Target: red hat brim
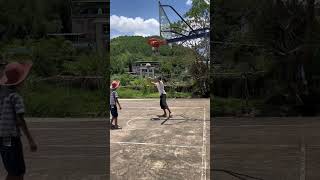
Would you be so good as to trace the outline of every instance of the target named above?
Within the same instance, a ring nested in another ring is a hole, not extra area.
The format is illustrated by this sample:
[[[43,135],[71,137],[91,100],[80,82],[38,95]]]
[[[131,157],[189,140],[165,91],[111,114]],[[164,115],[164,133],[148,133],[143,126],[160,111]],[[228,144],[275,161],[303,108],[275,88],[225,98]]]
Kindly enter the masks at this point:
[[[112,81],[111,86],[110,84],[110,89],[115,89],[119,88],[120,84],[120,81],[119,81],[115,80],[117,81]],[[116,84],[117,85],[113,87],[112,84]]]
[[[26,79],[31,69],[32,65],[32,63],[20,63],[14,62],[6,65],[5,69],[4,69],[2,77],[0,79],[0,85],[7,86],[19,85],[21,83]],[[10,72],[14,72],[13,71],[15,72],[14,77],[10,77]]]

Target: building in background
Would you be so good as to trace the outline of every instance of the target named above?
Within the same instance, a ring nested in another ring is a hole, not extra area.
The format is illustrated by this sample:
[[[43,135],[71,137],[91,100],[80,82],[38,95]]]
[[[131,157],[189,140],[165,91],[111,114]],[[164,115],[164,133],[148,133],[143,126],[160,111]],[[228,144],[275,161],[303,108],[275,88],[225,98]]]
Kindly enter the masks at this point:
[[[128,72],[135,75],[138,75],[142,77],[150,77],[154,78],[157,73],[159,72],[160,66],[160,62],[154,61],[136,61],[133,65],[132,63],[132,67],[129,68],[131,72]]]
[[[110,5],[110,0],[72,0],[72,33],[78,33],[83,35],[85,41],[89,43],[94,47],[101,53],[107,49],[108,40],[109,40],[108,34],[109,28],[109,15],[107,7]]]
[[[61,36],[71,41],[76,48],[90,48],[95,49],[101,54],[108,50],[107,49],[109,37],[109,13],[108,8],[110,4],[110,0],[70,0],[71,8],[71,14],[72,32],[68,33],[59,33],[49,34],[49,36]]]

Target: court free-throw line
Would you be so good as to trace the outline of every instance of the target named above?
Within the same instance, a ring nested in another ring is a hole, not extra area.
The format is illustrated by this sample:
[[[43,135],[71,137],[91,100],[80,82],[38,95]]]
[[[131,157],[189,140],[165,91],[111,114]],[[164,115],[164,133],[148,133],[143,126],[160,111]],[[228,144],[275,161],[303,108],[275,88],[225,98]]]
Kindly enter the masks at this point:
[[[131,127],[129,124],[130,122],[137,119],[141,119],[142,117],[143,112],[140,112],[135,118],[131,118],[130,120],[126,122],[127,126],[127,127]]]
[[[110,142],[110,144],[117,144],[132,145],[139,145],[154,146],[172,147],[183,148],[191,148],[200,149],[203,147],[199,146],[183,145],[175,145],[165,144],[149,143],[132,142],[131,142]]]
[[[126,126],[130,128],[131,127],[130,122],[134,120],[141,119],[143,118],[141,117],[135,117],[137,118],[132,118],[129,120],[128,120],[126,124],[128,125]],[[145,118],[144,117],[144,119],[145,119]]]

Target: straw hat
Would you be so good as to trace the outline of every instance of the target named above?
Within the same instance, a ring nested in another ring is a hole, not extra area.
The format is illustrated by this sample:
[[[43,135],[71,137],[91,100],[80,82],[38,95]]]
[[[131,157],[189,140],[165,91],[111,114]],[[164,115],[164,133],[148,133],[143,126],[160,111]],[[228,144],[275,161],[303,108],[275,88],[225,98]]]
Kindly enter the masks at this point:
[[[3,72],[3,74],[1,78],[0,79],[0,85],[7,86],[18,85],[24,81],[28,75],[32,66],[32,63],[23,63],[14,62],[7,64]]]
[[[120,85],[120,81],[115,80],[113,81],[112,82],[110,88],[111,89],[117,89]]]

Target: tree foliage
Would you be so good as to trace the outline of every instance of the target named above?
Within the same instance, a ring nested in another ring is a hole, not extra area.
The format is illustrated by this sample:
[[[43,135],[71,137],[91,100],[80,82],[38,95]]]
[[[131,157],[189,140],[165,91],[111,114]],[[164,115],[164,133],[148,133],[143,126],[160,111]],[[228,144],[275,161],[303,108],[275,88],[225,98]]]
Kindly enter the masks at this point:
[[[0,40],[9,40],[13,38],[38,38],[42,37],[48,33],[59,32],[63,32],[70,30],[70,6],[69,1],[59,0],[52,1],[48,0],[18,0],[14,1],[0,0]]]
[[[153,55],[151,47],[147,43],[148,38],[136,36],[122,36],[111,40],[110,58],[111,70],[111,74],[116,74],[125,73],[129,71],[129,66],[137,61],[159,61],[161,64],[161,74],[166,75],[174,74],[176,75],[180,74],[184,71],[189,68],[191,64],[195,59],[192,49],[180,45],[174,46],[171,50],[168,46],[164,46],[160,48],[160,55]]]
[[[319,16],[315,12],[315,0],[259,0],[230,1],[216,0],[214,6],[214,30],[213,37],[215,41],[214,46],[215,50],[214,55],[215,60],[221,63],[220,68],[215,68],[216,72],[225,73],[223,72],[233,73],[264,72],[264,96],[260,98],[267,98],[266,102],[270,102],[276,99],[284,99],[282,103],[288,109],[297,105],[302,104],[307,107],[309,102],[308,97],[316,90],[313,82],[319,64],[317,59],[319,48]],[[254,91],[254,87],[249,87]]]

